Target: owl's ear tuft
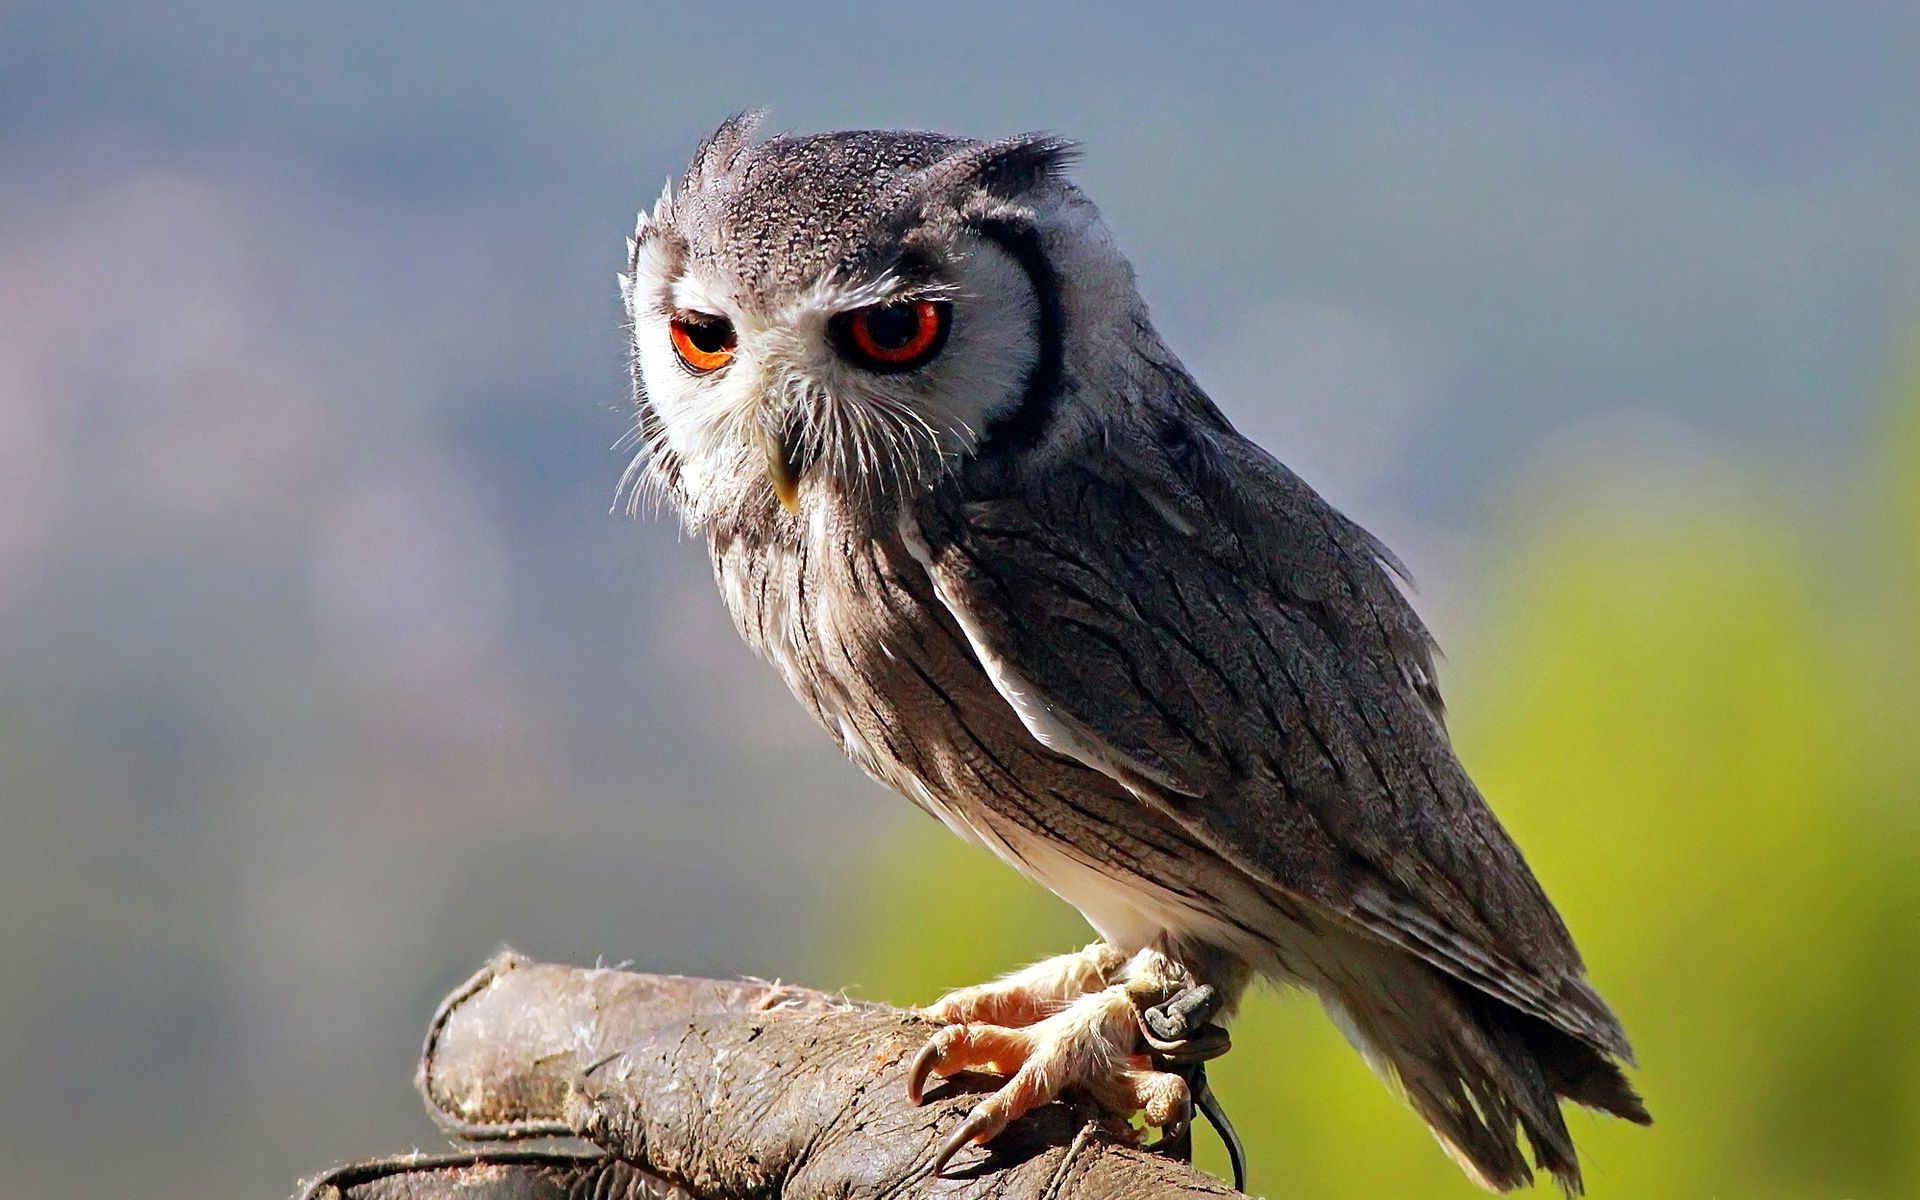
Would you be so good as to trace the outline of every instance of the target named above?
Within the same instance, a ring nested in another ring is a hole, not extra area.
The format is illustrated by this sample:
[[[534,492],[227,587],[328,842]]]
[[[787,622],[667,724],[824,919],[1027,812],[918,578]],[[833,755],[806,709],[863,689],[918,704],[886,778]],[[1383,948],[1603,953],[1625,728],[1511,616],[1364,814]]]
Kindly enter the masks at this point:
[[[710,180],[730,173],[741,156],[751,144],[753,134],[767,116],[765,108],[753,108],[734,113],[705,138],[695,152],[686,178],[689,188],[702,180]]]
[[[1079,147],[1075,141],[1045,133],[1030,133],[966,147],[928,168],[924,176],[929,194],[950,194],[965,190],[982,190],[1000,199],[1011,199],[1059,178],[1077,155]]]

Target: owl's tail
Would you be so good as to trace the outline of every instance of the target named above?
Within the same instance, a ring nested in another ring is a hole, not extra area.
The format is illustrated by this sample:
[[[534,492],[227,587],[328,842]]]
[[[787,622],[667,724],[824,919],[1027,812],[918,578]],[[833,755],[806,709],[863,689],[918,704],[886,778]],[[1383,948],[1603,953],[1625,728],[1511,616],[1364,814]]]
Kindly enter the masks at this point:
[[[1536,1167],[1549,1173],[1570,1196],[1583,1191],[1579,1162],[1558,1102],[1564,1099],[1645,1125],[1651,1118],[1613,1059],[1551,1025],[1453,979],[1407,954],[1390,951],[1373,958],[1377,970],[1352,973],[1319,989],[1332,1016],[1378,1072],[1400,1085],[1411,1103],[1456,1161],[1481,1185],[1501,1193],[1533,1181],[1518,1135],[1524,1132]]]

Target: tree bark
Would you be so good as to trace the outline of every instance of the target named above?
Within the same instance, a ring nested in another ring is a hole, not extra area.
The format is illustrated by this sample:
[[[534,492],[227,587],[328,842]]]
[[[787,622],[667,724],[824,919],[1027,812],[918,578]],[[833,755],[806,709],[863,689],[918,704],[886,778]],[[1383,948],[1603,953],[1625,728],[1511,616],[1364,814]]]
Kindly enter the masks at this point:
[[[530,1200],[535,1197],[833,1200],[858,1197],[996,1197],[1005,1200],[1123,1200],[1130,1197],[1236,1197],[1241,1193],[1181,1162],[1138,1148],[1090,1107],[1059,1102],[1022,1119],[986,1149],[965,1152],[937,1179],[922,1167],[992,1079],[963,1076],[944,1082],[921,1107],[908,1102],[904,1080],[909,1061],[935,1027],[911,1013],[805,989],[754,981],[721,981],[543,964],[504,953],[444,1000],[427,1038],[416,1083],[437,1121],[468,1143],[571,1138],[575,1148],[473,1150],[451,1155],[392,1159],[338,1168],[307,1186],[311,1200]]]

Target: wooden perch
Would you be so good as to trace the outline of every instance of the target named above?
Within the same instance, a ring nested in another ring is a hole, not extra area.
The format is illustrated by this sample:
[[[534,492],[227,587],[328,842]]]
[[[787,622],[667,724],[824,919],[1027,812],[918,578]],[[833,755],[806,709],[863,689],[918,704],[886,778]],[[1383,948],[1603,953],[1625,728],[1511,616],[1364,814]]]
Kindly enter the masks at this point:
[[[914,1014],[783,985],[719,981],[541,964],[508,953],[493,960],[443,1003],[427,1038],[417,1083],[437,1121],[466,1142],[553,1138],[583,1139],[594,1149],[490,1150],[357,1164],[331,1171],[306,1189],[311,1200],[453,1200],[591,1196],[597,1200],[890,1197],[994,1197],[1000,1200],[1122,1200],[1131,1197],[1235,1197],[1241,1194],[1190,1166],[1133,1146],[1091,1108],[1056,1103],[1019,1121],[988,1149],[967,1151],[939,1179],[923,1175],[922,1166],[992,1080],[963,1076],[948,1081],[917,1108],[906,1099],[905,1068],[933,1028]]]

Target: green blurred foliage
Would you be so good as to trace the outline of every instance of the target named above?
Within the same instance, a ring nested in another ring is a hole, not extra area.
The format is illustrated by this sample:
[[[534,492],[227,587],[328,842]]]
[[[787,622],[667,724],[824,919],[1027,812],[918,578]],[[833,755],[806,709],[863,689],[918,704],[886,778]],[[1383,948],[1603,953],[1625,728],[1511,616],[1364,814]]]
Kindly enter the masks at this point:
[[[1920,760],[1920,371],[1891,412],[1886,459],[1838,482],[1834,510],[1813,517],[1782,511],[1760,478],[1639,482],[1625,466],[1605,489],[1547,482],[1522,499],[1503,545],[1511,574],[1489,584],[1484,623],[1463,641],[1448,677],[1456,745],[1577,933],[1597,983],[1623,1016],[1641,1058],[1637,1077],[1658,1122],[1650,1131],[1570,1110],[1593,1194],[1618,1197],[1885,1198],[1920,1195],[1920,826],[1914,783]],[[1275,1197],[1466,1197],[1478,1194],[1303,995],[1257,993],[1235,1028],[1236,1049],[1214,1069],[1217,1087],[1252,1150],[1254,1190]],[[863,993],[910,1004],[1088,939],[1072,911],[928,822],[883,856],[847,903],[835,964]],[[1222,1171],[1224,1158],[1203,1134],[1203,1164]]]

